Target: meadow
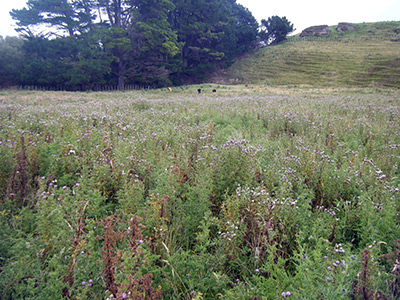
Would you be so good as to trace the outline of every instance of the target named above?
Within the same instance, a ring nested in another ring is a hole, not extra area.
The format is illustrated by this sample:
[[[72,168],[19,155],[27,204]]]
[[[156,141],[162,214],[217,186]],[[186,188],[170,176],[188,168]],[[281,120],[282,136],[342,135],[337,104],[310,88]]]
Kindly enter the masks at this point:
[[[400,299],[400,150],[400,91],[388,89],[329,89],[202,85],[202,94],[197,94],[198,86],[150,91],[69,93],[65,92],[0,91],[0,299],[327,299]]]

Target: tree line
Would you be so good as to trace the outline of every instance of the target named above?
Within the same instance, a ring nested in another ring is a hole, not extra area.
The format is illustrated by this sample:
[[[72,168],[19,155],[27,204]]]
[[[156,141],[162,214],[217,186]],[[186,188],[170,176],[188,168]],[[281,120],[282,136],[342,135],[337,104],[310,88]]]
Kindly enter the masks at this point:
[[[268,43],[279,42],[285,39],[287,34],[293,31],[293,26],[286,18],[274,17],[262,21],[260,25],[248,9],[232,0],[40,0],[28,0],[25,8],[12,10],[10,14],[16,22],[20,38],[10,37],[0,38],[0,86],[23,85],[36,85],[50,88],[60,86],[68,90],[94,89],[95,87],[108,84],[120,87],[130,84],[158,87],[200,82],[218,68],[226,67],[233,63],[235,58],[253,49],[262,39]]]

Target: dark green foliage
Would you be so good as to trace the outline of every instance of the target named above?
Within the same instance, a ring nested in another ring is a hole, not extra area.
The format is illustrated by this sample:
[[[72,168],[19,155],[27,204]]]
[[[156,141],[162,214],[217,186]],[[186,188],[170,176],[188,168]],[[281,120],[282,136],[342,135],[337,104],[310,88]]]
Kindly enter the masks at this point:
[[[104,53],[99,44],[93,44],[94,36],[86,36],[86,38],[80,37],[71,37],[54,39],[32,38],[27,39],[24,43],[25,57],[20,81],[22,85],[34,85],[51,88],[61,87],[68,90],[83,90],[90,89],[97,85],[106,84],[110,77],[110,68],[111,58]]]
[[[16,20],[19,27],[17,31],[31,36],[35,35],[33,27],[44,24],[53,27],[51,34],[58,35],[57,31],[61,30],[61,32],[66,33],[70,36],[72,36],[76,33],[82,33],[88,28],[92,21],[91,9],[92,1],[88,0],[78,1],[56,0],[28,0],[27,3],[28,8],[25,8],[17,10],[15,9],[10,12],[11,16]]]
[[[181,45],[177,43],[177,35],[172,29],[167,20],[168,12],[174,9],[174,5],[169,1],[134,1],[137,8],[137,16],[135,22],[129,30],[129,36],[132,42],[132,47],[131,56],[127,66],[127,81],[136,83],[149,84],[157,87],[171,85],[169,78],[173,66],[170,61],[179,54]]]
[[[293,24],[285,17],[273,16],[268,18],[268,20],[263,19],[261,22],[261,30],[260,35],[262,39],[268,44],[277,44],[285,40],[286,40],[286,36],[290,33],[294,31]]]
[[[84,90],[107,84],[117,85],[121,89],[127,84],[137,84],[143,86],[159,87],[182,83],[186,81],[202,80],[218,67],[229,65],[235,57],[251,49],[257,36],[258,23],[247,9],[233,1],[223,0],[188,2],[184,1],[154,0],[139,1],[121,0],[94,1],[90,0],[73,1],[61,0],[29,0],[25,9],[13,10],[10,14],[17,21],[18,29],[25,39],[18,42],[24,44],[21,55],[25,60],[20,59],[19,52],[11,53],[8,49],[12,44],[0,48],[6,58],[3,64],[8,75],[0,83],[2,85],[18,84],[39,86],[48,89]]]
[[[18,85],[21,74],[21,70],[23,62],[23,42],[21,39],[13,37],[8,37],[4,38],[0,36],[0,87],[6,87]]]
[[[255,41],[257,32],[258,24],[254,18],[248,10],[234,1],[223,0],[203,1],[196,1],[190,2],[177,0],[173,2],[176,8],[170,14],[170,22],[173,30],[177,31],[179,41],[184,43],[181,54],[184,73],[183,75],[188,76],[193,79],[201,79],[213,72],[217,66],[230,61],[233,58],[249,50]]]

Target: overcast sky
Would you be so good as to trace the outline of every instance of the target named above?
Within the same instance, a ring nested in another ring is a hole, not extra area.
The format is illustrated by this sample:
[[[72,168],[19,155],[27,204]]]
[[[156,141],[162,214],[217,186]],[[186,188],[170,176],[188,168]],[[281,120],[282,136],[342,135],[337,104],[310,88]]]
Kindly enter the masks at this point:
[[[292,22],[297,30],[296,33],[300,32],[307,27],[315,25],[334,25],[340,22],[351,22],[355,23],[385,21],[400,21],[400,0],[337,0],[333,1],[313,0],[237,0],[237,2],[248,8],[258,20],[265,19],[276,14],[281,17],[286,16],[288,20]],[[14,29],[15,22],[10,17],[9,12],[13,9],[19,9],[24,7],[27,0],[0,0],[0,35],[4,37],[8,35],[13,36],[17,35]]]

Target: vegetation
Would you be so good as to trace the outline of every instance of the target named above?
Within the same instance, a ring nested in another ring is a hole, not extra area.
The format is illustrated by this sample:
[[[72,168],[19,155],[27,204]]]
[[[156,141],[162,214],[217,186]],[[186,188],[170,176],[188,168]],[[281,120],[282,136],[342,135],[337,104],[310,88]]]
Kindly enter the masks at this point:
[[[0,194],[0,291],[2,299],[112,299],[119,299],[399,299],[400,221],[399,182],[400,111],[398,90],[365,89],[353,90],[290,89],[236,86],[203,85],[153,91],[102,93],[87,93],[4,91],[0,93]]]
[[[294,27],[286,17],[273,16],[265,20],[266,19],[261,20],[261,29],[260,35],[263,41],[268,45],[272,44],[277,44],[286,40],[286,36],[294,31]]]
[[[249,10],[234,1],[226,0],[193,1],[169,0],[77,0],[73,1],[59,0],[28,0],[26,8],[12,10],[11,15],[17,22],[17,31],[25,38],[17,45],[9,39],[1,39],[2,48],[16,48],[16,54],[0,48],[1,52],[5,54],[6,67],[19,72],[0,80],[0,86],[6,87],[19,85],[40,86],[47,89],[89,90],[102,85],[114,85],[122,90],[126,84],[156,87],[179,85],[189,82],[201,81],[218,67],[223,67],[231,64],[234,58],[254,48],[259,26]],[[15,56],[18,58],[14,65],[8,66]]]
[[[356,30],[340,34],[331,26],[331,37],[301,38],[297,36],[290,36],[286,42],[272,47],[266,47],[259,50],[252,55],[247,55],[222,73],[213,78],[214,82],[230,84],[234,83],[259,84],[272,86],[293,85],[304,85],[332,87],[340,86],[345,87],[400,87],[400,50],[398,42],[400,35],[400,22],[383,22],[381,23],[370,23],[356,24]]]

